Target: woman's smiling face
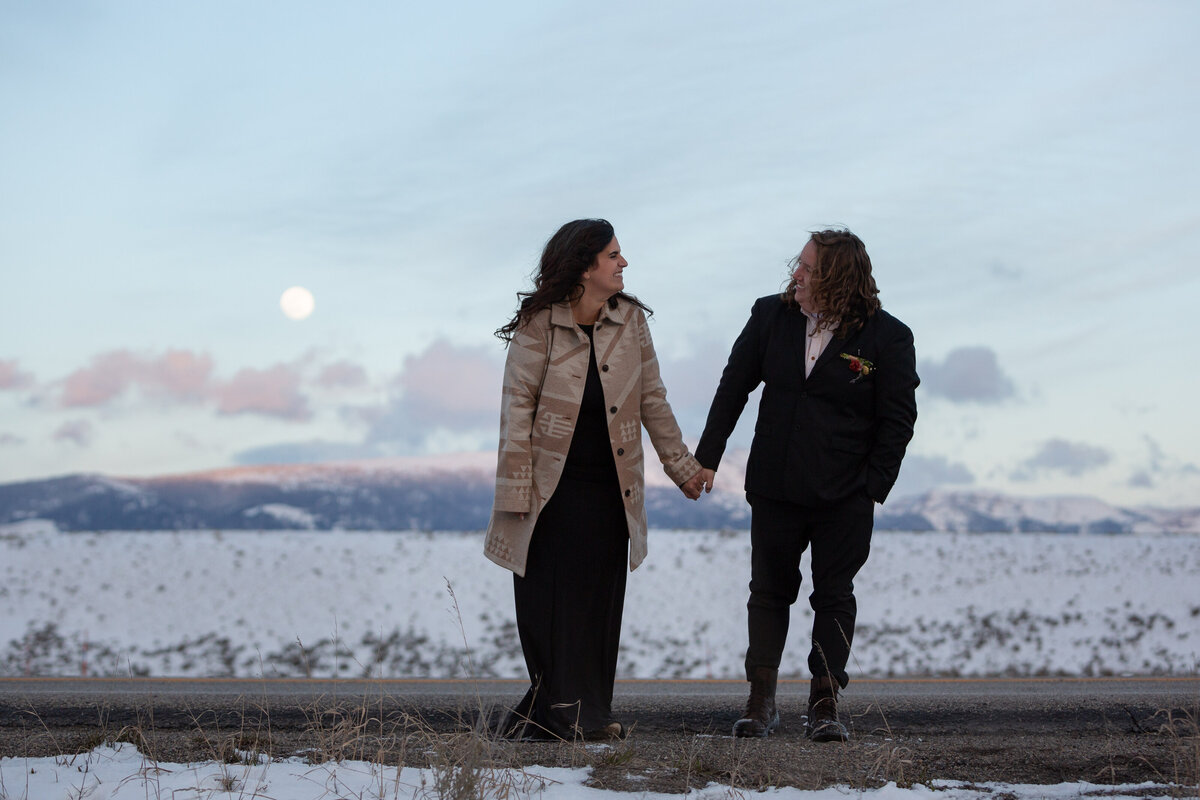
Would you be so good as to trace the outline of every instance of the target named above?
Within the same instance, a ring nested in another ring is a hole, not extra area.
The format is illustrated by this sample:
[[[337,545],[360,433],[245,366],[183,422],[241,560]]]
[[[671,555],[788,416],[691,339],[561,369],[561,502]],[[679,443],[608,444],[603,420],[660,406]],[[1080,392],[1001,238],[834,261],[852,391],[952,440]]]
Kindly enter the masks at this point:
[[[583,275],[585,288],[593,293],[606,299],[623,290],[624,286],[622,273],[628,263],[621,253],[620,246],[615,236],[611,241],[596,257],[592,265]]]

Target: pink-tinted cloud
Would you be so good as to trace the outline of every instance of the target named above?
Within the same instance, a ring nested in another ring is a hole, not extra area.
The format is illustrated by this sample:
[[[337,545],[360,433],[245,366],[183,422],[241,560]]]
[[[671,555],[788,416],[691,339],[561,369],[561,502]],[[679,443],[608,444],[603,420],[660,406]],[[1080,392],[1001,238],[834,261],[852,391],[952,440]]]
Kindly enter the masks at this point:
[[[185,350],[170,350],[155,359],[123,349],[101,354],[93,358],[91,364],[72,373],[64,381],[60,403],[65,407],[92,407],[104,405],[136,386],[149,396],[169,400],[188,402],[198,402],[203,400],[208,390],[213,368],[212,357]]]
[[[498,412],[502,372],[501,365],[482,348],[457,348],[444,340],[436,340],[423,353],[405,358],[403,371],[398,380],[408,401],[409,409],[418,420],[436,422],[467,418],[473,420],[482,414],[491,415]]]
[[[459,348],[444,340],[436,340],[422,353],[407,357],[395,384],[401,391],[394,401],[380,409],[360,409],[356,411],[359,418],[370,423],[366,441],[416,443],[424,440],[432,430],[473,431],[494,427],[498,422],[502,364],[500,358],[481,348]]]
[[[214,379],[214,361],[209,355],[186,350],[169,350],[157,357],[122,349],[96,355],[87,366],[73,372],[62,381],[58,405],[69,408],[105,406],[135,389],[145,397],[166,403],[213,404],[221,415],[256,414],[295,421],[304,421],[313,417],[307,399],[301,392],[303,364],[281,364],[265,369],[246,368],[239,371],[227,382]],[[342,361],[325,366],[318,380],[324,386],[351,387],[365,383],[365,371],[350,362]]]
[[[138,360],[131,352],[123,350],[102,354],[94,357],[90,366],[77,370],[69,375],[64,382],[61,402],[64,407],[91,407],[103,405],[124,392],[134,383],[138,368]]]
[[[32,374],[20,370],[16,359],[0,360],[0,390],[12,390],[24,388],[31,385],[33,381]]]
[[[295,368],[282,364],[262,370],[248,368],[238,371],[230,381],[218,387],[215,392],[219,413],[225,415],[245,414],[249,413],[275,417],[291,421],[305,421],[313,417],[307,399],[300,391],[301,376]]]
[[[66,422],[59,426],[52,435],[53,441],[70,443],[80,447],[89,446],[93,438],[94,432],[92,424],[85,420],[75,420]]]
[[[185,350],[168,350],[166,354],[149,364],[143,376],[144,387],[155,393],[160,393],[172,399],[191,401],[198,401],[204,398],[207,392],[214,365],[211,357],[206,354],[198,354]]]
[[[325,366],[318,375],[315,381],[317,386],[328,389],[357,388],[364,386],[367,381],[366,372],[362,367],[349,361],[343,360]]]
[[[23,444],[25,440],[23,438],[10,433],[4,432],[6,433],[0,433],[0,446],[14,446]]]

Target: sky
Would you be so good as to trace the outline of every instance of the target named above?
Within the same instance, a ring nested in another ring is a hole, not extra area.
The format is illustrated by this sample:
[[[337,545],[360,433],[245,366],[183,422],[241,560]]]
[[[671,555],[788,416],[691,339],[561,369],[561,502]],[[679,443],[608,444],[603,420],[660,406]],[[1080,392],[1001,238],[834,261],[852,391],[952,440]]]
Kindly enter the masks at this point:
[[[1194,263],[1200,251],[1200,164],[1193,141],[1200,122],[1199,5],[1191,2],[757,2],[341,4],[217,1],[203,4],[4,2],[0,12],[0,482],[84,472],[140,477],[221,467],[489,450],[496,446],[504,346],[492,333],[510,318],[547,239],[566,220],[597,216],[612,220],[627,260],[626,287],[655,310],[651,328],[671,401],[688,441],[698,439],[722,366],[755,298],[778,291],[810,230],[844,225],[866,242],[885,308],[914,329],[921,382],[917,428],[895,495],[936,488],[1095,496],[1124,505],[1200,505],[1200,427],[1190,419],[1197,368],[1187,349],[1200,333]],[[278,298],[292,285],[312,291],[316,309],[302,321],[283,315]],[[748,446],[755,409],[747,408],[731,446]]]

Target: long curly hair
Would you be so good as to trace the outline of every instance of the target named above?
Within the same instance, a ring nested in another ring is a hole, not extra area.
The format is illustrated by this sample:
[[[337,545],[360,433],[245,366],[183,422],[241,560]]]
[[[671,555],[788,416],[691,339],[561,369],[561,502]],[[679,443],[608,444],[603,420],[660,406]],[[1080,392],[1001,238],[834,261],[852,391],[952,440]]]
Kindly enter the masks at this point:
[[[816,246],[816,254],[809,280],[810,295],[831,327],[836,325],[838,337],[853,335],[881,306],[878,289],[872,274],[872,265],[863,242],[849,230],[828,229],[810,233],[810,239]],[[794,297],[795,279],[790,277],[782,296],[787,305],[799,307]],[[799,263],[800,257],[798,253],[789,263],[789,269],[793,274]]]
[[[615,236],[614,228],[608,221],[601,219],[581,219],[566,223],[549,239],[543,250],[532,291],[517,292],[518,309],[509,322],[495,331],[495,335],[507,343],[511,341],[516,331],[538,312],[562,300],[576,301],[583,293],[582,274],[595,264],[596,257],[608,246]],[[624,292],[618,292],[608,299],[609,308],[616,308],[619,299],[624,299],[639,307],[649,315],[653,312],[635,297]]]

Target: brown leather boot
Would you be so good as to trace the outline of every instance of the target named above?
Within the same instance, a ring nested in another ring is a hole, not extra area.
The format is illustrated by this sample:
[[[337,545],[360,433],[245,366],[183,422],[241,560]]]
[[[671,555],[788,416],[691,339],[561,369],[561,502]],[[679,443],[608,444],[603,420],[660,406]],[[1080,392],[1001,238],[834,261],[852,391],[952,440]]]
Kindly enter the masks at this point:
[[[764,667],[755,667],[750,674],[750,694],[743,716],[733,725],[733,735],[737,737],[765,737],[779,726],[779,717],[775,700],[778,670]]]
[[[837,704],[838,684],[828,676],[812,678],[807,713],[805,720],[805,735],[814,742],[847,741],[850,737],[849,733],[838,717]]]

